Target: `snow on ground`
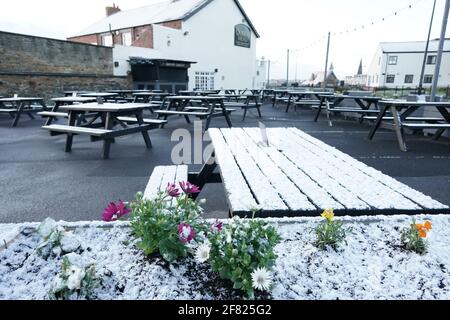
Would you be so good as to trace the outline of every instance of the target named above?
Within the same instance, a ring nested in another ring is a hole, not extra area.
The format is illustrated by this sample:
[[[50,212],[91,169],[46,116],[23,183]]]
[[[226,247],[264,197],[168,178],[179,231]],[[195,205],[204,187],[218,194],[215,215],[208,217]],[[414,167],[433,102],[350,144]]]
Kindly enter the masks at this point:
[[[268,219],[277,225],[284,241],[275,248],[279,257],[274,270],[274,287],[271,294],[274,299],[450,299],[450,216],[417,216],[417,221],[432,220],[434,229],[429,233],[429,251],[423,256],[402,250],[399,243],[400,231],[411,222],[412,218],[404,216],[387,217],[381,216],[366,218],[343,218],[346,226],[352,228],[352,233],[348,235],[348,242],[339,252],[318,250],[311,244],[315,241],[314,229],[320,219],[303,218],[289,219]],[[126,223],[113,224],[106,228],[104,223],[68,223],[64,225],[74,228],[74,233],[83,243],[83,257],[95,259],[98,273],[102,275],[103,285],[93,293],[96,299],[222,299],[243,298],[239,293],[230,289],[228,283],[217,279],[207,266],[198,266],[191,258],[171,266],[158,259],[145,257],[135,246]],[[0,235],[4,234],[6,229],[18,228],[23,232],[5,248],[0,247],[0,299],[46,299],[51,282],[60,269],[61,258],[50,258],[46,262],[33,251],[41,241],[35,233],[30,233],[29,225],[0,225]]]

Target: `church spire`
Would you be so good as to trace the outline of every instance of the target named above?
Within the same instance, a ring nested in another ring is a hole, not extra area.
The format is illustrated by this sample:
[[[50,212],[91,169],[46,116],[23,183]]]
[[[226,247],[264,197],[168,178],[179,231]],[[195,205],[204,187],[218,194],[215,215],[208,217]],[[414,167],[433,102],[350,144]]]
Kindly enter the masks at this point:
[[[362,59],[361,59],[357,74],[358,75],[362,75],[363,73],[363,64]]]

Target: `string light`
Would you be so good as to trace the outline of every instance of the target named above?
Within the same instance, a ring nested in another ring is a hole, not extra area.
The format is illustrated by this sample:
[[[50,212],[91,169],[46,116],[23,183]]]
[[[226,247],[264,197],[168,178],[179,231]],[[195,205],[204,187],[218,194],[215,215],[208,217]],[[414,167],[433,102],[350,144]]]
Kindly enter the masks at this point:
[[[370,25],[363,25],[359,27],[348,28],[344,30],[338,31],[340,32],[332,32],[332,36],[347,34],[367,29],[367,27],[371,26],[375,26],[376,24],[380,24],[375,21],[370,22]],[[380,18],[382,22],[379,23],[385,22],[389,17],[396,17],[400,15],[398,14],[408,9],[412,9],[416,4],[426,1],[424,0],[419,0],[415,2],[410,4],[406,7],[396,11],[395,10],[393,14]],[[303,51],[313,47],[322,42],[323,42],[326,37],[324,36],[306,46],[299,49],[299,50]]]

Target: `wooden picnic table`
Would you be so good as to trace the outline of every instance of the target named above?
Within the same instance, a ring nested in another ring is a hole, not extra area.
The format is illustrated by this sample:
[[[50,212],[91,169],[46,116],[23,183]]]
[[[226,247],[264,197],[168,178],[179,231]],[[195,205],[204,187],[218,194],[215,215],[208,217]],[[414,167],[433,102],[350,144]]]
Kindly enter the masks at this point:
[[[352,96],[348,95],[328,94],[323,94],[318,96],[320,97],[320,102],[314,121],[317,122],[321,113],[322,109],[326,110],[328,120],[331,127],[332,125],[331,113],[355,113],[360,114],[360,121],[362,122],[365,116],[369,114],[374,114],[378,115],[379,111],[378,103],[383,99],[375,96]],[[347,100],[352,100],[357,103],[358,108],[341,107],[342,103]]]
[[[407,186],[295,128],[273,128],[267,129],[268,142],[259,128],[245,128],[219,129],[211,128],[208,133],[215,151],[199,173],[191,173],[189,179],[201,187],[208,183],[223,183],[230,214],[245,217],[252,217],[252,211],[260,209],[256,216],[262,217],[320,216],[324,209],[333,208],[338,215],[414,214],[450,212],[449,207]]]
[[[414,130],[433,129],[437,130],[433,138],[436,140],[441,137],[445,130],[450,129],[450,102],[414,102],[395,100],[384,100],[379,102],[380,111],[369,133],[369,140],[372,140],[376,132],[383,121],[389,120],[393,120],[396,135],[401,150],[405,152],[407,151],[407,146],[405,140],[404,129],[406,128]],[[436,110],[441,117],[413,117],[413,113],[422,108]],[[390,111],[391,117],[386,116],[388,111]]]
[[[286,93],[288,96],[287,105],[286,109],[286,113],[288,113],[291,105],[293,102],[295,106],[295,108],[299,105],[301,104],[306,105],[311,105],[320,104],[320,96],[323,95],[328,95],[332,93],[325,91],[289,91]],[[308,97],[310,98],[306,101],[301,101],[303,100]],[[313,99],[311,99],[312,96]]]
[[[229,115],[233,110],[225,108],[223,97],[203,96],[170,96],[165,98],[161,110],[155,111],[158,115],[158,119],[162,118],[166,121],[169,116],[176,115],[180,115],[185,117],[187,123],[191,123],[189,116],[194,116],[202,119],[206,119],[205,132],[209,128],[212,118],[224,117],[229,127],[232,127],[232,123]]]
[[[106,99],[111,98],[115,99],[118,95],[117,93],[105,92],[90,92],[86,93],[80,94],[81,97],[89,97]]]
[[[59,112],[59,107],[66,105],[70,105],[78,103],[86,103],[95,102],[96,98],[85,97],[73,96],[69,96],[67,97],[63,97],[53,98],[54,105],[50,111],[44,111],[39,113],[40,116],[47,118],[45,125],[49,125],[56,119],[60,117],[64,117],[64,118],[68,117],[68,114],[63,112]]]
[[[133,93],[134,98],[134,102],[145,102],[145,103],[158,101],[154,99],[158,99],[162,102],[166,97],[174,95],[172,94],[166,93],[146,92],[135,92],[137,93]]]
[[[125,136],[130,134],[141,133],[145,142],[147,148],[151,148],[152,146],[148,131],[161,125],[164,121],[143,118],[143,111],[147,106],[147,104],[143,104],[127,103],[123,104],[111,103],[88,103],[84,104],[61,106],[60,109],[68,113],[68,125],[54,125],[43,126],[43,129],[49,130],[54,135],[63,134],[67,134],[65,152],[71,152],[74,135],[83,134],[90,135],[92,141],[103,140],[103,158],[108,160],[110,151],[110,145],[114,142],[117,137]],[[87,123],[81,123],[78,119],[87,112],[96,115]]]
[[[13,119],[11,126],[15,127],[18,125],[20,118],[23,113],[27,114],[31,119],[34,119],[32,113],[38,112],[42,110],[48,109],[43,99],[44,98],[30,97],[14,97],[10,98],[0,98],[0,113],[6,113],[10,115]],[[32,107],[37,104],[41,107]]]
[[[257,109],[258,114],[260,118],[262,117],[261,110],[260,94],[242,94],[244,95],[236,94],[220,94],[218,95],[209,95],[215,97],[221,97],[228,100],[224,103],[226,107],[236,108],[240,108],[244,110],[242,121],[245,121],[247,113],[249,109]],[[235,99],[235,101],[231,101],[231,99]],[[243,100],[242,103],[238,101]]]

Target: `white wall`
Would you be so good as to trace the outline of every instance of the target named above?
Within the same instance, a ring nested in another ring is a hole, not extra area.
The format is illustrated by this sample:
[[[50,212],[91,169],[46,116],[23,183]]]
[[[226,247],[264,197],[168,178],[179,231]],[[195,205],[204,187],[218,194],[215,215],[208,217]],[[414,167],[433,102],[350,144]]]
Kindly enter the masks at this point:
[[[154,59],[158,59],[162,58],[162,53],[158,50],[136,47],[131,47],[119,45],[115,45],[113,49],[113,61],[119,63],[119,67],[114,67],[114,76],[126,76],[131,69],[130,65],[128,61],[130,56],[140,57],[145,58]]]
[[[119,61],[119,67],[114,70],[114,75],[126,75],[130,68],[126,61],[131,56],[136,56],[148,58],[161,58],[195,62],[189,70],[189,88],[193,89],[195,85],[195,72],[214,72],[218,70],[215,74],[215,89],[232,89],[259,88],[258,84],[266,81],[266,66],[260,69],[260,77],[257,76],[256,43],[256,36],[252,31],[251,48],[238,47],[234,45],[234,27],[238,24],[247,24],[239,9],[233,0],[215,0],[186,21],[183,22],[182,30],[175,29],[153,24],[153,33],[154,49],[118,46],[114,47],[114,61]]]
[[[423,63],[424,53],[383,53],[379,47],[375,56],[369,69],[369,74],[368,86],[373,87],[382,87],[384,86],[393,88],[398,87],[417,87],[419,84],[422,65]],[[447,87],[450,83],[450,53],[444,51],[440,73],[438,87]],[[426,65],[425,71],[424,75],[434,75],[435,65]],[[388,56],[398,56],[397,65],[388,65]],[[384,74],[388,75],[392,74],[395,75],[395,83],[387,83]],[[405,75],[408,74],[414,75],[413,83],[409,84],[405,83]],[[371,77],[376,80],[377,74],[379,77],[379,82],[373,81],[369,83]],[[431,84],[424,84],[424,87],[431,87]],[[436,52],[431,52],[430,55],[436,55]],[[381,56],[381,61],[380,65],[377,64]]]
[[[154,30],[154,48],[175,59],[193,61],[198,63],[193,64],[189,72],[190,81],[188,86],[192,89],[195,83],[195,72],[213,72],[218,69],[215,75],[215,89],[240,88],[253,88],[253,84],[256,83],[256,37],[252,32],[251,48],[238,47],[234,45],[234,26],[243,23],[245,19],[233,0],[215,0],[189,19],[183,23],[182,31],[158,26]],[[171,41],[171,47],[167,46],[168,35]]]

